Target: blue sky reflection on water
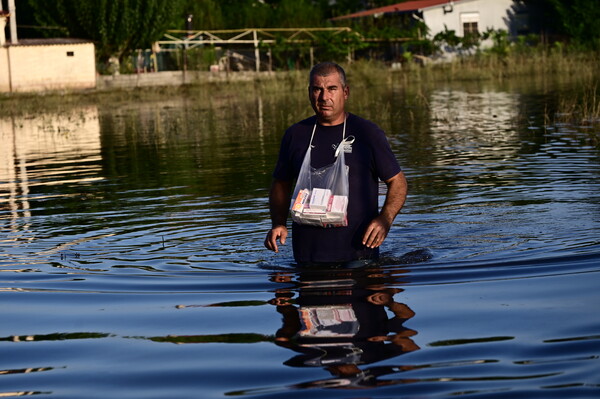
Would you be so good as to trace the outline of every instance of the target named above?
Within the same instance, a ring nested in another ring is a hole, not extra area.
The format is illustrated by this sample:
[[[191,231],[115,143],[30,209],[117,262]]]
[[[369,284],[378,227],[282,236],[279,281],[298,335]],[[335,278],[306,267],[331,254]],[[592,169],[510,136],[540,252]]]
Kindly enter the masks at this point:
[[[600,382],[597,377],[600,329],[597,313],[600,254],[600,176],[599,127],[594,121],[545,125],[545,105],[557,103],[549,94],[490,89],[460,90],[444,87],[429,93],[426,104],[382,88],[351,99],[352,111],[374,120],[384,128],[410,182],[410,196],[383,249],[382,263],[369,271],[300,271],[294,267],[289,243],[277,256],[261,248],[268,223],[266,195],[283,128],[308,113],[304,98],[280,101],[273,96],[216,100],[211,104],[179,99],[126,105],[122,108],[85,107],[0,121],[0,162],[0,294],[2,301],[0,336],[0,394],[11,397],[26,393],[50,397],[222,397],[228,393],[255,398],[298,397],[347,398],[349,394],[374,398],[427,396],[447,397],[470,391],[472,397],[598,397]],[[325,311],[342,316],[323,319],[360,332],[362,337],[314,343],[298,338],[310,317],[324,317]],[[422,249],[434,256],[426,261],[403,254]]]

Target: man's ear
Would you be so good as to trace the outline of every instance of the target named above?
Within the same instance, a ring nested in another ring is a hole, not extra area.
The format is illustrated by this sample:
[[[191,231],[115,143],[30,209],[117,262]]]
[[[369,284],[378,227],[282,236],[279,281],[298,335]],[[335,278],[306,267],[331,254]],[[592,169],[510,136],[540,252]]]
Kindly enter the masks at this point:
[[[350,89],[349,86],[346,86],[344,89],[344,98],[347,99],[348,99],[350,93]]]

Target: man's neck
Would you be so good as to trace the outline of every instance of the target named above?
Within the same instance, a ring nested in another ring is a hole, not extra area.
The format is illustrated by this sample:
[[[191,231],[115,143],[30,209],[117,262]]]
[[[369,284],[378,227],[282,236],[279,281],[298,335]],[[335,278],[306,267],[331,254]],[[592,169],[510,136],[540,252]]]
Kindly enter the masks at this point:
[[[317,116],[317,121],[320,125],[325,126],[336,126],[342,124],[343,124],[347,117],[347,112],[344,112],[341,116],[333,120],[325,120]]]

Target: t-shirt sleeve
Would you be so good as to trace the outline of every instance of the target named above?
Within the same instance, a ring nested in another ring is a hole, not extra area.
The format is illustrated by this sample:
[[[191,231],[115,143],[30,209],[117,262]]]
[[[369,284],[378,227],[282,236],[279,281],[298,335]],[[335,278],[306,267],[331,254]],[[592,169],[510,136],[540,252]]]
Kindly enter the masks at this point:
[[[284,135],[281,142],[279,154],[277,162],[274,170],[272,176],[278,180],[289,181],[293,180],[293,169],[291,159],[291,137],[292,135],[289,128]]]
[[[373,153],[374,168],[378,178],[384,181],[389,179],[400,173],[401,168],[390,146],[387,138],[384,132],[379,128],[375,128],[371,134],[371,142],[373,146]]]

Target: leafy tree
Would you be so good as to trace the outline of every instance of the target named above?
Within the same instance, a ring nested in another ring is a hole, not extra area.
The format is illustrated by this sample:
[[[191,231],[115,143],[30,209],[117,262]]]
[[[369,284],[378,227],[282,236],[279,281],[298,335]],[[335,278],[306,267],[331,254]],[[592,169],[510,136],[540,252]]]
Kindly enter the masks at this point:
[[[272,13],[272,6],[265,2],[257,0],[219,0],[223,15],[223,28],[229,29],[250,28],[261,28],[273,26]]]
[[[43,26],[62,26],[68,37],[87,39],[95,41],[97,54],[100,61],[107,61],[112,55],[121,59],[136,49],[149,48],[153,42],[162,37],[166,30],[174,26],[174,19],[181,17],[181,0],[55,0],[51,2],[44,0],[28,0],[29,4],[38,23]]]
[[[273,0],[269,1],[249,0],[184,0],[184,12],[193,14],[194,28],[198,30],[213,29],[267,28],[321,26],[324,20],[321,6],[312,0]]]
[[[438,43],[441,45],[445,44],[452,47],[458,47],[461,43],[461,39],[454,30],[450,30],[444,25],[444,30],[436,34],[433,39],[434,43]]]
[[[550,0],[550,3],[554,6],[560,17],[560,23],[559,27],[560,31],[573,39],[576,43],[588,48],[600,49],[600,25],[597,23],[600,18],[600,8],[597,1],[587,0]]]
[[[273,21],[277,21],[278,27],[285,28],[312,27],[322,26],[324,22],[321,9],[319,7],[309,0],[283,0],[274,7],[274,16]]]
[[[184,2],[183,10],[186,15],[192,15],[193,17],[192,28],[196,30],[209,30],[222,29],[224,25],[224,18],[221,3],[217,0],[188,0]],[[180,29],[186,28],[183,18],[177,27]]]
[[[344,15],[362,10],[368,8],[363,0],[336,0],[334,4],[331,5],[327,4],[323,6],[327,11],[327,17],[330,18]]]
[[[511,43],[509,39],[508,32],[505,30],[500,29],[498,30],[489,29],[482,33],[482,37],[485,41],[487,39],[491,39],[494,45],[487,51],[493,54],[500,56],[501,58],[506,57],[510,53]]]
[[[321,32],[316,34],[317,39],[314,44],[320,49],[319,54],[319,60],[332,60],[341,61],[345,60],[349,52],[355,50],[359,50],[368,47],[368,44],[364,43],[356,33],[350,32],[332,33],[334,32]]]
[[[597,23],[600,18],[600,8],[597,0],[524,0],[529,8],[529,12],[533,23],[537,29],[546,34],[556,35],[569,40],[572,44],[587,49],[600,49],[600,25]]]
[[[450,30],[445,26],[443,31],[437,33],[433,38],[431,42],[433,47],[437,50],[442,49],[457,51],[462,54],[479,46],[480,43],[480,34],[469,34],[462,37],[458,36],[454,30]],[[487,38],[492,36],[485,36],[487,33],[481,36],[482,38]]]

